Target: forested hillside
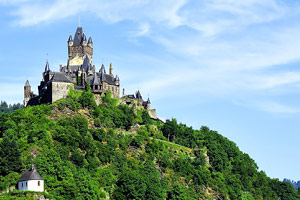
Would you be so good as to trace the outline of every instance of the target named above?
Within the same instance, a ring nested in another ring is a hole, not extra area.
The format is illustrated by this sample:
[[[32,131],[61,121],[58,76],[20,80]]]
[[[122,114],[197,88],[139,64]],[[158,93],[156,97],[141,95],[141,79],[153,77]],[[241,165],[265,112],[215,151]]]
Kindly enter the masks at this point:
[[[288,182],[292,184],[295,189],[295,190],[299,190],[300,193],[300,181],[296,181],[298,182],[288,179],[285,178],[283,181],[284,182]]]
[[[51,105],[43,105],[19,109],[10,114],[0,114],[0,191],[4,191],[11,186],[15,185],[22,172],[33,163],[45,181],[46,197],[52,199],[147,199],[151,200],[168,199],[180,200],[191,199],[241,199],[245,200],[260,199],[268,200],[280,199],[291,200],[300,199],[299,195],[294,189],[291,184],[267,177],[265,173],[259,170],[254,161],[246,154],[240,151],[237,145],[218,133],[204,126],[197,130],[177,122],[176,119],[167,120],[165,124],[151,120],[147,112],[125,105],[118,105],[118,99],[111,98],[109,94],[101,99],[103,103],[97,106],[94,101],[93,95],[88,86],[85,92],[80,93],[71,89],[68,98],[60,100]],[[14,191],[10,193],[0,193],[0,199],[25,199],[28,194]]]

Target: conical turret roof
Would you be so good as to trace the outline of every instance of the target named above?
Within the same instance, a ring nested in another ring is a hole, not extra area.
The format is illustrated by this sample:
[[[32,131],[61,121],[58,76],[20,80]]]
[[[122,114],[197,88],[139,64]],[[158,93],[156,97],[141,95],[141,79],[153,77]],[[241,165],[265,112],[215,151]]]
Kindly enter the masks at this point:
[[[49,64],[47,59],[45,67],[45,72],[49,72],[50,70]]]
[[[80,46],[81,44],[81,42],[83,38],[83,31],[82,27],[77,27],[76,31],[74,35],[74,46]]]
[[[30,86],[29,82],[30,81],[26,80],[25,86]]]

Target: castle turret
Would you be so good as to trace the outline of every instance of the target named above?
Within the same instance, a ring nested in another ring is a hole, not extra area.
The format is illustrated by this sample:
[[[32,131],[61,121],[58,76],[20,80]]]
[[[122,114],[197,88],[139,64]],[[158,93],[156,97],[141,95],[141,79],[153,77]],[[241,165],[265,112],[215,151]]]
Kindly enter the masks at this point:
[[[49,63],[47,59],[44,72],[47,73],[51,72],[50,71]]]
[[[77,28],[72,41],[72,36],[69,36],[68,45],[68,54],[70,62],[70,64],[74,63],[74,65],[78,65],[78,59],[81,60],[81,64],[83,61],[86,54],[89,58],[90,63],[92,63],[93,51],[93,45],[92,40],[90,37],[88,42],[86,36],[81,26],[77,27]],[[75,59],[73,62],[72,61],[74,59]]]
[[[87,46],[87,40],[85,34],[83,33],[82,41],[82,45],[85,46]]]
[[[118,87],[120,84],[120,80],[118,76],[119,75],[116,75],[115,82],[115,83]]]
[[[90,36],[88,40],[88,46],[91,48],[93,48],[93,44],[91,36]]]
[[[31,97],[31,87],[28,80],[27,80],[24,87],[24,99],[23,103],[25,107],[26,107]]]
[[[69,36],[68,42],[68,46],[73,46],[73,41],[71,33]]]
[[[109,71],[109,75],[113,76],[113,67],[111,62],[110,64]]]

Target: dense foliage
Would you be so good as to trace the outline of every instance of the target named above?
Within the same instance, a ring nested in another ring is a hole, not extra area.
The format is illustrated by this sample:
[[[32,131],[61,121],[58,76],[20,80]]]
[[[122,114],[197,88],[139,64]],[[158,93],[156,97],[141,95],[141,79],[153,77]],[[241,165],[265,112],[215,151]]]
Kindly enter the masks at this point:
[[[287,182],[292,184],[295,189],[295,190],[300,191],[300,181],[295,181],[288,179],[285,178],[283,181],[283,182]]]
[[[206,127],[196,130],[183,124],[178,124],[175,119],[169,120],[164,124],[152,120],[146,111],[140,110],[135,106],[119,105],[117,99],[111,98],[110,94],[102,97],[102,104],[96,106],[93,95],[88,85],[85,91],[80,93],[71,89],[68,98],[60,100],[51,105],[43,105],[19,109],[11,114],[0,114],[0,190],[5,190],[9,187],[16,184],[21,172],[28,168],[33,162],[44,179],[48,197],[52,199],[104,199],[108,196],[112,199],[147,199],[151,200],[168,199],[184,200],[189,199],[278,199],[300,199],[291,184],[268,178],[264,172],[259,171],[254,161],[246,154],[241,152],[233,142]],[[0,194],[0,198],[4,199],[19,198],[20,194],[16,191],[9,194]]]
[[[23,105],[19,103],[11,105],[12,104],[8,104],[4,101],[1,101],[0,104],[0,114],[5,113],[11,113],[16,110],[24,107],[23,106]]]

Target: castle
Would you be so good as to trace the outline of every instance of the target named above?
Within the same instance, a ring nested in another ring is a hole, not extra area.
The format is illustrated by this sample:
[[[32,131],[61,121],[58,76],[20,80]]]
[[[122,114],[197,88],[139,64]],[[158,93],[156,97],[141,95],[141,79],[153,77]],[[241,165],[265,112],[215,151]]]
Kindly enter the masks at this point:
[[[96,71],[96,67],[93,63],[93,42],[91,36],[87,39],[82,27],[78,26],[73,38],[71,34],[67,40],[68,48],[68,60],[66,66],[59,65],[59,72],[51,71],[48,60],[46,62],[45,68],[42,74],[42,80],[38,88],[38,96],[31,91],[31,87],[28,80],[26,82],[24,88],[24,106],[33,105],[37,105],[43,103],[52,103],[59,99],[67,97],[70,86],[77,90],[84,90],[87,83],[91,86],[91,90],[94,94],[96,103],[101,104],[101,95],[110,90],[113,98],[120,98],[120,78],[116,75],[113,74],[113,66],[110,62],[109,69],[109,73],[107,73],[103,63],[99,71]],[[129,105],[134,103],[139,107],[141,107],[150,111],[150,99],[144,101],[140,92],[138,90],[135,95],[125,95],[125,89],[123,89],[123,94],[120,102],[125,103]],[[151,113],[156,115],[154,109]]]

